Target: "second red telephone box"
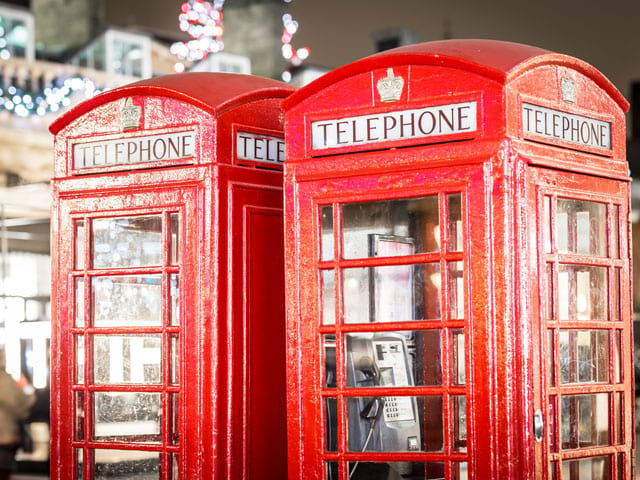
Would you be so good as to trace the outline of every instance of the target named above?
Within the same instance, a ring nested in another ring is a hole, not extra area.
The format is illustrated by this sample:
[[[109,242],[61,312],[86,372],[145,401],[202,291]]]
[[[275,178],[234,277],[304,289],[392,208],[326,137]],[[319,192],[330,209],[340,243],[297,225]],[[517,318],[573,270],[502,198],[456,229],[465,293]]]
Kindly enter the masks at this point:
[[[55,142],[53,233],[52,437],[51,476],[55,479],[153,478],[158,479],[261,479],[267,470],[280,478],[286,477],[285,406],[285,373],[282,222],[282,164],[284,160],[281,102],[292,90],[288,85],[262,78],[229,74],[182,74],[151,79],[103,93],[71,110],[52,125]]]
[[[625,152],[625,99],[599,71],[577,59],[528,46],[503,42],[458,40],[422,44],[391,50],[339,68],[294,93],[284,102],[288,157],[285,167],[285,229],[289,361],[289,480],[510,479],[588,480],[633,479],[633,382],[630,296],[629,181]]]

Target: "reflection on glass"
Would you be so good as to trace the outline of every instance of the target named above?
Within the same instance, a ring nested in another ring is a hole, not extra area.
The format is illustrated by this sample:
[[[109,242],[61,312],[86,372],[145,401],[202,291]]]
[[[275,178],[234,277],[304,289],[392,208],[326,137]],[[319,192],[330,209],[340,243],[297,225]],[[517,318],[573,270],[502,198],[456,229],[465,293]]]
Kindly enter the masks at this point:
[[[554,335],[554,329],[549,329],[547,333],[547,340],[548,344],[547,347],[548,349],[546,357],[546,375],[550,386],[555,386],[555,364],[554,360],[555,356]]]
[[[618,205],[614,205],[611,211],[611,233],[612,237],[611,244],[611,258],[615,259],[620,258],[619,231],[619,209],[620,209]]]
[[[327,261],[332,260],[334,256],[334,244],[333,221],[333,206],[322,206],[320,209],[321,237],[321,261]]]
[[[180,476],[179,475],[179,453],[173,451],[170,455],[170,480],[179,480]]]
[[[74,440],[80,441],[84,439],[84,422],[85,414],[84,405],[84,391],[75,391],[75,419]]]
[[[560,380],[562,384],[585,383],[609,383],[609,332],[604,330],[561,330],[559,334],[559,346]]]
[[[575,478],[581,480],[608,480],[611,478],[610,465],[610,456],[601,456],[599,457],[591,457],[573,460],[566,460],[562,462],[562,479],[571,479]]]
[[[454,395],[452,398],[452,403],[454,415],[453,426],[453,449],[459,451],[466,452],[467,448],[467,431],[466,396],[462,395]]]
[[[620,290],[621,280],[621,268],[613,268],[612,272],[613,276],[612,283],[612,321],[619,321],[621,318],[621,301],[620,296],[621,288]]]
[[[169,214],[169,218],[171,233],[170,241],[171,245],[170,252],[171,250],[171,265],[175,265],[178,263],[179,257],[179,214],[175,213]]]
[[[577,395],[567,395],[562,397],[561,408],[562,449],[571,449],[605,445],[610,445],[609,398],[609,394],[605,393]]]
[[[125,217],[106,219],[93,219],[92,224],[92,244],[93,268],[150,266],[162,264],[162,217],[158,215],[150,215],[148,216]]]
[[[170,325],[175,326],[180,324],[180,307],[179,284],[179,274],[170,274],[170,292],[171,302]]]
[[[161,442],[161,412],[162,408],[161,393],[105,392],[93,392],[94,410],[94,422],[93,440],[139,442]]]
[[[169,442],[172,444],[179,444],[180,421],[179,398],[179,393],[169,393],[169,406],[170,412],[169,416],[170,420]]]
[[[442,462],[379,462],[361,461],[348,463],[349,475],[349,480],[377,480],[400,479],[423,480],[441,480],[445,478],[445,464]]]
[[[552,229],[551,216],[551,197],[545,195],[544,200],[544,209],[543,228],[544,250],[545,253],[551,253],[551,233]]]
[[[125,450],[101,449],[94,449],[94,480],[106,480],[123,479],[142,478],[150,480],[160,478],[160,452]]]
[[[338,462],[337,462],[331,461],[333,462],[326,462],[326,479],[329,480],[339,480],[339,466]]]
[[[624,392],[614,392],[614,421],[616,436],[615,444],[619,445],[624,443],[624,425],[623,421],[624,403]]]
[[[337,380],[336,375],[336,339],[335,334],[327,334],[323,336],[323,340],[325,356],[325,380],[324,384],[326,388],[336,388],[336,384]]]
[[[378,451],[393,452],[430,451],[435,452],[443,450],[443,421],[442,396],[417,397],[413,396],[396,396],[394,397],[347,397],[348,450],[352,452]]]
[[[74,326],[80,328],[84,327],[85,306],[84,299],[84,278],[80,277],[75,279],[75,321]]]
[[[560,320],[607,320],[607,299],[608,295],[607,280],[607,271],[606,267],[582,265],[560,264],[558,272],[558,314]]]
[[[84,451],[81,447],[74,450],[76,454],[75,456],[76,468],[75,467],[76,473],[76,480],[82,480],[84,477]]]
[[[374,255],[370,244],[372,235],[410,237],[413,241],[414,246],[411,252],[404,251],[396,255],[432,252],[438,251],[440,243],[438,198],[436,194],[426,197],[347,204],[343,205],[343,258],[362,258]]]
[[[335,324],[335,307],[334,270],[321,270],[322,296],[322,325],[330,325]]]
[[[557,209],[555,221],[556,233],[556,246],[559,253],[563,253],[607,257],[607,234],[606,205],[602,203],[590,202],[591,201],[558,198],[557,203]]]
[[[456,462],[452,463],[453,477],[454,480],[467,480],[469,479],[467,462]]]
[[[453,385],[464,385],[466,381],[465,352],[465,335],[463,329],[451,330],[452,359],[451,360],[452,372],[451,376]]]
[[[557,409],[557,396],[550,396],[548,406],[549,406],[548,419],[548,426],[547,428],[549,440],[549,445],[550,451],[554,453],[558,451],[558,447],[556,427]]]
[[[545,287],[546,291],[545,304],[545,311],[546,319],[552,320],[554,314],[553,283],[553,271],[551,263],[545,263]]]
[[[393,322],[440,318],[440,280],[439,263],[353,268],[343,269],[343,298],[345,323]]]
[[[324,413],[325,414],[326,442],[325,447],[327,452],[334,452],[338,451],[338,419],[337,398],[329,397],[325,398]]]
[[[84,220],[77,220],[75,223],[75,269],[84,269],[84,261],[85,257],[84,253],[85,239],[85,224]]]
[[[378,387],[426,385],[431,386],[442,385],[442,343],[440,330],[424,330],[420,331],[365,333],[346,333],[347,387]],[[403,402],[408,402],[408,398],[403,398]]]
[[[180,384],[180,348],[179,335],[175,334],[169,335],[170,341],[170,384]]]
[[[448,262],[448,289],[449,305],[450,319],[464,319],[464,309],[465,305],[464,294],[463,262],[459,261],[457,262]]]
[[[556,474],[557,466],[558,462],[554,461],[553,461],[549,463],[549,480],[557,480],[557,472]]]
[[[622,362],[621,364],[622,341],[621,330],[615,330],[614,349],[614,369],[615,379],[616,383],[622,383]]]
[[[85,357],[84,348],[85,343],[84,340],[84,336],[80,335],[75,335],[75,344],[76,366],[76,383],[80,384],[84,384],[84,371]]]
[[[97,335],[93,336],[94,383],[99,384],[162,384],[161,347],[161,335],[154,335]]]
[[[92,294],[92,310],[93,326],[98,327],[131,326],[161,326],[162,316],[161,275],[132,275],[130,276],[114,276],[94,277],[91,282]]]
[[[447,195],[448,218],[447,233],[447,239],[448,251],[462,251],[462,220],[461,197],[461,193],[451,194]]]

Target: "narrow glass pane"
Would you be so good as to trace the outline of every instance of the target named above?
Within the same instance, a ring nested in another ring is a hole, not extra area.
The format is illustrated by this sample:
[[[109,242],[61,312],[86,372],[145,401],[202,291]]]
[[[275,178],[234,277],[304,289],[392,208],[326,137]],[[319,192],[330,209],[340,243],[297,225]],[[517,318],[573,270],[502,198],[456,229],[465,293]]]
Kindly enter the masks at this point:
[[[91,282],[92,292],[92,312],[93,326],[98,327],[131,326],[160,326],[162,318],[162,302],[161,275],[132,275],[130,276],[114,276],[94,277]]]
[[[558,442],[556,425],[557,425],[557,396],[550,396],[549,399],[548,425],[547,429],[548,433],[550,451],[555,453],[558,452]]]
[[[93,439],[100,441],[155,442],[161,442],[161,421],[162,402],[160,393],[104,392],[94,392],[93,396],[94,408],[94,423]]]
[[[562,449],[568,449],[583,448],[610,444],[609,399],[609,394],[604,393],[598,394],[576,395],[563,396],[561,403],[562,439]]]
[[[451,337],[452,353],[451,364],[452,370],[451,375],[453,385],[465,385],[466,381],[465,349],[465,337],[464,330],[460,329],[451,330]]]
[[[170,340],[170,383],[175,385],[180,383],[180,338],[178,334],[172,334],[169,336]]]
[[[84,327],[85,306],[84,297],[84,277],[76,277],[75,280],[75,321],[74,326],[80,328]]]
[[[334,259],[334,243],[333,220],[333,206],[324,206],[320,208],[321,238],[321,261],[327,261]]]
[[[549,463],[549,480],[557,480],[557,469],[558,463],[557,461],[553,461]]]
[[[324,410],[325,418],[325,430],[326,428],[325,445],[326,451],[331,452],[338,452],[338,419],[337,398],[329,397],[325,399],[325,406]]]
[[[546,353],[546,366],[547,370],[546,375],[548,380],[549,386],[555,386],[555,360],[554,332],[553,328],[547,331],[548,349]]]
[[[621,268],[613,268],[612,271],[613,276],[612,283],[612,317],[611,317],[613,321],[619,321],[621,318],[621,300],[620,296],[621,288],[620,289],[621,281]]]
[[[339,466],[338,462],[331,461],[333,462],[326,462],[326,480],[339,480]]]
[[[627,478],[626,473],[626,469],[625,454],[620,453],[618,457],[618,480],[623,480]]]
[[[171,452],[173,453],[170,453],[170,480],[178,480],[180,479],[179,470],[179,453],[175,452]]]
[[[169,410],[170,408],[169,416],[170,420],[169,425],[170,430],[169,433],[169,442],[172,444],[178,444],[180,435],[180,418],[179,397],[179,393],[169,393]]]
[[[80,335],[75,335],[75,344],[76,366],[76,376],[75,374],[77,384],[83,384],[85,380],[84,379],[85,349],[85,345],[84,336]]]
[[[179,214],[175,213],[171,213],[169,217],[171,232],[170,240],[171,244],[170,250],[171,252],[171,258],[170,261],[172,266],[178,264],[179,258]]]
[[[331,325],[335,324],[335,293],[334,284],[335,286],[334,270],[321,270],[322,296],[322,325]]]
[[[84,263],[85,257],[84,253],[85,243],[85,224],[84,220],[77,220],[75,223],[75,269],[79,270],[84,268]]]
[[[387,241],[395,241],[397,245],[385,245],[386,249],[392,248],[391,255],[396,256],[438,251],[440,246],[438,198],[436,194],[426,197],[347,204],[343,205],[343,258],[362,258],[372,256],[390,256],[379,251],[374,235],[386,237]]]
[[[84,440],[84,426],[85,412],[84,391],[76,391],[74,397],[75,395],[75,419],[74,440],[79,441]]]
[[[347,397],[348,450],[352,452],[379,451],[383,452],[442,451],[443,445],[443,419],[442,396],[416,397],[412,396],[394,397]]]
[[[343,269],[343,295],[345,323],[393,322],[419,320],[440,319],[440,280],[439,263],[355,268]]]
[[[614,392],[614,421],[616,436],[615,444],[620,445],[624,443],[624,420],[623,422],[624,414],[624,392]]]
[[[94,384],[162,384],[161,343],[161,335],[94,335],[93,340],[93,364]]]
[[[92,221],[92,251],[94,268],[127,267],[162,265],[162,217],[158,215],[127,217],[104,219],[96,219]]]
[[[463,266],[463,262],[459,261],[460,262],[448,262],[448,289],[449,305],[450,319],[464,319],[464,308],[465,304],[464,289]]]
[[[551,215],[551,197],[545,195],[544,200],[544,211],[543,226],[544,248],[544,253],[551,253],[551,234],[552,230]]]
[[[609,330],[560,330],[559,335],[560,384],[589,383],[609,383],[609,340]]]
[[[467,462],[455,462],[452,464],[453,476],[453,480],[469,480],[468,466]]]
[[[140,478],[147,480],[160,479],[160,464],[160,452],[126,450],[99,449],[94,449],[94,480],[106,480]]]
[[[447,195],[448,216],[447,235],[447,243],[449,251],[463,251],[462,221],[461,194],[457,193],[458,194],[451,194]]]
[[[83,480],[84,476],[84,451],[81,447],[74,450],[76,454],[75,457],[75,462],[76,480]]]
[[[554,303],[553,280],[553,263],[545,263],[545,285],[546,295],[544,296],[545,302],[545,318],[549,320],[554,319]]]
[[[453,420],[453,449],[462,452],[467,452],[467,433],[466,396],[462,395],[452,396]]]
[[[622,377],[623,379],[622,370],[621,356],[622,348],[622,330],[615,330],[614,347],[614,365],[615,383],[622,383]]]
[[[617,259],[620,258],[619,232],[620,228],[619,221],[619,211],[620,209],[618,205],[613,205],[611,212],[611,258]]]
[[[589,201],[559,198],[557,202],[556,225],[556,246],[559,253],[597,256],[602,257],[607,257],[607,237],[606,204]]]
[[[323,336],[323,340],[325,356],[325,380],[324,384],[326,388],[336,388],[336,339],[335,334],[328,334]]]
[[[360,462],[348,462],[349,476],[349,480],[384,480],[395,479],[428,480],[443,480],[445,477],[445,464],[442,462],[380,462],[360,461]]]
[[[558,312],[560,320],[607,320],[607,301],[608,297],[607,278],[607,267],[580,265],[560,264],[558,274]]]
[[[583,480],[609,480],[611,477],[610,460],[610,456],[602,456],[598,457],[591,457],[574,460],[566,460],[562,462],[562,472],[561,479],[566,480],[576,479]]]
[[[378,387],[426,385],[431,386],[442,385],[442,343],[440,330],[424,330],[420,331],[408,331],[369,333],[346,333],[347,387]],[[404,397],[403,402],[408,403],[409,399]]]
[[[180,324],[180,311],[179,278],[179,274],[170,274],[170,292],[171,302],[170,325],[175,326]]]

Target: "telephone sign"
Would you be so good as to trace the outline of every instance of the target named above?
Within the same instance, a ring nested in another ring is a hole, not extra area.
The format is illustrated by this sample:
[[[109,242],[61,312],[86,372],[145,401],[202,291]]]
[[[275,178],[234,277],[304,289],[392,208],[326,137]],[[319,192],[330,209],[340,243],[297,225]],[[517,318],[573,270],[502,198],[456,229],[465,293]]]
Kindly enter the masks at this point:
[[[180,479],[263,479],[265,470],[280,478],[286,477],[285,344],[282,217],[283,128],[281,102],[293,89],[279,82],[244,75],[200,73],[163,76],[108,91],[83,103],[59,118],[50,128],[55,135],[53,231],[53,289],[51,478],[61,480],[117,478]]]
[[[601,73],[583,61],[529,46],[488,40],[452,40],[407,46],[375,55],[334,70],[284,100],[287,153],[284,183],[288,345],[289,479],[359,480],[444,479],[630,480],[634,478],[634,399],[630,302],[629,179],[625,151],[625,99]]]

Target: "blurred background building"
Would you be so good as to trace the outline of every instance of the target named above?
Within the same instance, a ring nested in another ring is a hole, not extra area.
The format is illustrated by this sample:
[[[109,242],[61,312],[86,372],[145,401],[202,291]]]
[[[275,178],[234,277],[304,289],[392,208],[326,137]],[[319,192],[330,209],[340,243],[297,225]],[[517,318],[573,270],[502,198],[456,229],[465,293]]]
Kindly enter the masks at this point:
[[[5,350],[7,370],[17,378],[23,374],[36,388],[46,393],[49,383],[50,311],[50,182],[53,138],[46,129],[53,119],[75,104],[99,92],[143,78],[186,70],[238,72],[282,79],[302,86],[330,69],[376,52],[415,42],[452,38],[494,38],[531,44],[575,56],[594,64],[616,85],[633,105],[628,117],[628,157],[633,177],[640,177],[640,42],[633,33],[640,20],[640,2],[625,0],[606,10],[599,2],[530,2],[496,1],[490,6],[474,0],[431,2],[424,0],[404,0],[391,5],[387,1],[233,0],[210,2],[224,14],[224,50],[202,57],[180,60],[171,45],[182,42],[184,51],[191,37],[180,28],[179,13],[187,14],[181,0],[0,0],[0,349]],[[23,461],[47,462],[47,433],[42,431],[35,453],[21,456]],[[640,238],[640,185],[634,183],[632,225],[635,238]],[[640,287],[633,293],[635,319],[640,320]],[[635,264],[640,265],[640,241],[634,243]],[[640,268],[634,267],[634,282],[640,286]],[[215,43],[219,32],[213,32],[204,40]],[[203,0],[189,0],[190,8]]]

